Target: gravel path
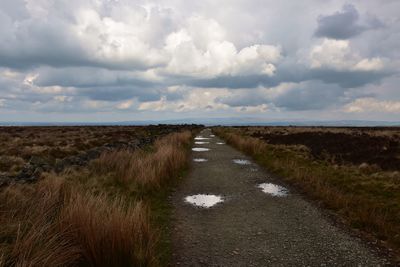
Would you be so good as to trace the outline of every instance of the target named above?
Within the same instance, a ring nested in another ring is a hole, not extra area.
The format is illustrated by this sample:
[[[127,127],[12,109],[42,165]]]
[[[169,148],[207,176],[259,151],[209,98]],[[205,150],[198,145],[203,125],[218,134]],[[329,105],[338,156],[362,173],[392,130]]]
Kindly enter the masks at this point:
[[[279,182],[254,163],[240,165],[233,162],[234,158],[252,160],[226,144],[216,144],[224,141],[216,137],[210,137],[211,130],[203,130],[199,135],[211,139],[195,140],[209,144],[198,144],[194,147],[210,148],[210,151],[192,152],[192,158],[204,158],[208,160],[204,162],[194,162],[190,173],[172,198],[174,207],[173,216],[173,266],[380,266],[388,264],[385,260],[378,257],[358,239],[349,235],[328,221],[318,209],[294,192],[289,191],[286,196],[275,196],[265,193],[257,186],[262,183],[270,183],[279,184]],[[185,197],[197,194],[213,194],[222,196],[224,200],[211,208],[197,207],[185,201]]]

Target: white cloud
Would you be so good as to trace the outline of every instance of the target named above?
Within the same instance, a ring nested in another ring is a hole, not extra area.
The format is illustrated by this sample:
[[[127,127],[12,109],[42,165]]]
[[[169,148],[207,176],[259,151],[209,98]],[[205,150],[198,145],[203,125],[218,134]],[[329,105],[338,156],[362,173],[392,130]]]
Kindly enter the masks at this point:
[[[172,90],[178,91],[183,94],[183,98],[178,100],[173,100],[169,101],[166,97],[162,97],[159,101],[154,101],[144,102],[139,105],[139,110],[156,111],[172,111],[179,112],[196,111],[219,110],[227,109],[229,107],[222,103],[217,102],[216,99],[220,97],[225,96],[229,94],[229,90],[225,89],[212,89],[190,88],[173,88]]]
[[[117,109],[123,110],[131,108],[131,107],[134,103],[134,101],[132,100],[126,100],[128,101],[124,101],[116,105]]]
[[[261,45],[257,44],[244,48],[239,51],[233,43],[225,39],[225,33],[222,27],[214,20],[197,17],[188,19],[187,26],[177,31],[170,34],[166,39],[165,49],[169,54],[171,59],[165,71],[170,74],[191,76],[198,78],[208,78],[223,75],[241,75],[262,74],[272,76],[276,70],[274,63],[278,62],[281,57],[281,48],[276,46],[268,45]]]
[[[367,108],[357,98],[371,96],[396,102],[399,98],[397,77],[400,72],[399,42],[400,38],[399,2],[391,1],[384,4],[369,0],[359,1],[353,5],[342,8],[346,1],[342,0],[329,2],[318,0],[290,1],[254,0],[189,1],[175,0],[3,0],[0,6],[0,96],[4,110],[42,112],[79,112],[83,117],[87,113],[108,112],[120,115],[139,111],[142,115],[159,112],[161,118],[169,112],[191,113],[200,116],[202,112],[220,111],[227,116],[252,112],[292,111],[297,112],[315,110],[322,112],[331,108],[341,108],[344,103],[359,103],[353,109]]]
[[[59,96],[54,96],[53,99],[61,103],[66,102],[71,102],[73,99],[73,97],[69,96],[61,95],[57,95]]]
[[[379,71],[384,69],[384,60],[378,57],[370,58],[362,58],[357,52],[352,50],[350,45],[350,41],[346,40],[342,40],[324,39],[321,44],[317,45],[312,48],[310,53],[311,67],[315,69],[320,68],[325,68],[338,70],[359,71]]]
[[[149,31],[149,22],[146,16],[146,12],[141,12],[142,7],[128,9],[131,16],[113,17],[105,16],[101,17],[97,10],[87,9],[79,10],[76,15],[77,23],[73,26],[73,30],[76,34],[79,40],[84,46],[91,60],[110,66],[132,68],[132,66],[154,66],[164,64],[167,59],[162,52],[152,47],[145,40],[146,31]],[[141,25],[141,27],[136,27],[133,25]],[[120,14],[117,11],[116,15]]]
[[[400,113],[400,101],[387,101],[379,100],[372,98],[360,98],[348,104],[344,107],[345,112],[353,113],[372,112],[379,112],[396,113]]]

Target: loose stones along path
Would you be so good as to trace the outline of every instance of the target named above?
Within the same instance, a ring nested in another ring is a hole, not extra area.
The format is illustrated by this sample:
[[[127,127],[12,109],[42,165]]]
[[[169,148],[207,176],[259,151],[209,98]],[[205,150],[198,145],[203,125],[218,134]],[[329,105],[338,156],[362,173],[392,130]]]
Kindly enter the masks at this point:
[[[192,169],[188,176],[173,197],[173,259],[172,266],[380,266],[387,264],[385,260],[380,258],[357,238],[351,236],[327,220],[318,209],[294,192],[286,190],[283,185],[241,153],[227,145],[219,145],[224,142],[217,137],[213,137],[210,130],[203,130],[200,135],[210,143],[194,146],[209,149],[208,151],[192,151],[193,158],[204,158],[208,161],[192,161]],[[234,164],[235,159],[249,160],[251,164]],[[215,201],[215,205],[209,204],[210,199]],[[222,199],[215,199],[216,195]]]

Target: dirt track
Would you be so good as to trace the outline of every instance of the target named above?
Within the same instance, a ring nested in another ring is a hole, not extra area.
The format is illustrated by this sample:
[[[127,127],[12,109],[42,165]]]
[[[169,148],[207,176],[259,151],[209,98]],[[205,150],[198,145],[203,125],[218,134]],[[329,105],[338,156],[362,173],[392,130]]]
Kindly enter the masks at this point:
[[[239,165],[232,162],[233,159],[250,159],[229,146],[216,144],[223,141],[215,136],[208,140],[198,140],[211,143],[194,146],[198,147],[211,148],[208,152],[193,152],[193,158],[207,158],[208,162],[194,162],[190,173],[173,197],[174,210],[173,215],[173,266],[360,266],[375,266],[388,264],[385,259],[379,257],[358,239],[349,235],[326,219],[317,208],[292,191],[285,197],[277,197],[263,193],[256,185],[267,182],[278,184],[281,183],[254,163],[247,165]],[[186,195],[211,194],[222,195],[225,201],[210,208],[198,208],[184,201]],[[208,138],[212,132],[205,129],[200,135]]]

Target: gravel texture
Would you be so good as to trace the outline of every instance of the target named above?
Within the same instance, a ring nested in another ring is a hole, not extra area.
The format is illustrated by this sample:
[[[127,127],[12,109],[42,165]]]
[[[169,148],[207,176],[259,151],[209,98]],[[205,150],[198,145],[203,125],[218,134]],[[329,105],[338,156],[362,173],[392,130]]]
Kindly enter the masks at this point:
[[[252,162],[248,165],[233,164],[233,159],[251,159],[227,145],[218,145],[222,140],[217,137],[210,137],[211,131],[207,128],[199,134],[210,139],[208,144],[200,145],[211,150],[204,152],[192,152],[193,158],[207,158],[207,162],[193,162],[191,172],[172,197],[173,205],[173,266],[382,266],[390,264],[364,244],[362,240],[352,236],[328,220],[317,207],[289,189],[288,196],[278,197],[266,194],[257,186],[262,183],[273,183],[286,187],[281,182]],[[185,201],[185,197],[197,194],[213,194],[223,196],[224,201],[210,208],[196,207]]]

